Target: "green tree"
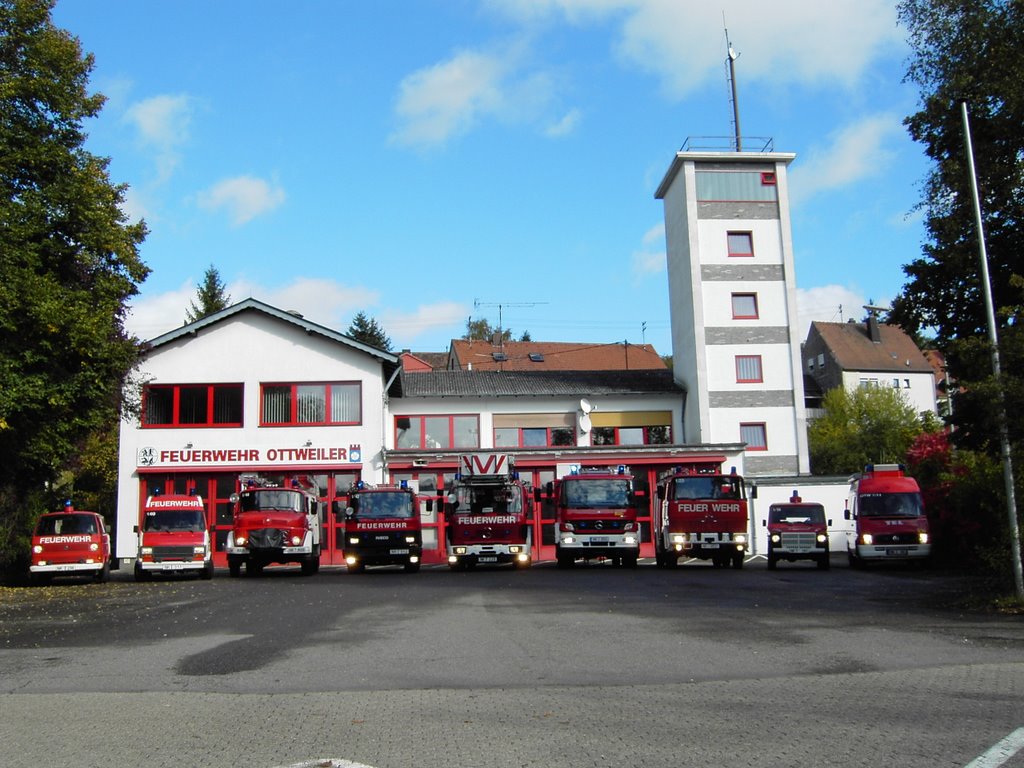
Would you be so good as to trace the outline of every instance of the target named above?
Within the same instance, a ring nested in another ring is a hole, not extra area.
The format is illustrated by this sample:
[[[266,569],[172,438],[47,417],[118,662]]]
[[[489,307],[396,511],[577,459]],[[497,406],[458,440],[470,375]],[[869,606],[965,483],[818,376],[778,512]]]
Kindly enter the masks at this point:
[[[230,305],[231,297],[227,294],[218,270],[212,264],[205,272],[203,282],[197,285],[197,298],[190,303],[190,307],[186,311],[185,323],[191,323],[222,310]]]
[[[347,332],[348,336],[367,345],[386,351],[391,351],[392,343],[382,326],[373,318],[360,311],[355,316]]]
[[[808,437],[811,467],[814,474],[844,474],[859,471],[868,463],[895,463],[904,461],[907,450],[924,428],[913,408],[906,401],[898,390],[882,387],[859,388],[851,392],[837,386],[826,393],[823,400],[824,415],[814,420],[808,428]]]
[[[907,29],[913,52],[906,78],[921,88],[921,109],[904,121],[913,139],[921,143],[934,164],[924,184],[922,201],[927,237],[922,256],[903,268],[909,279],[894,303],[890,319],[912,333],[921,328],[934,328],[939,345],[986,333],[985,306],[981,290],[976,231],[960,104],[968,103],[976,169],[980,187],[994,303],[1002,326],[1011,326],[1021,318],[1021,295],[1011,278],[1024,275],[1024,102],[1024,3],[1007,0],[904,0],[898,6],[900,19]]]
[[[88,442],[116,423],[126,374],[136,363],[141,345],[123,328],[128,301],[149,272],[137,251],[147,232],[142,221],[131,225],[121,207],[126,186],[113,184],[107,174],[108,160],[85,151],[83,121],[100,113],[105,97],[87,92],[94,58],[83,54],[78,40],[51,22],[52,0],[0,0],[0,275],[0,481],[0,566],[7,567],[27,551],[27,538],[34,515],[55,502],[61,481],[72,487],[76,460]]]
[[[501,341],[512,341],[512,331],[509,329],[503,329],[493,328],[487,319],[481,318],[475,320],[471,317],[467,319],[466,327],[466,331],[462,337],[463,340],[467,340],[492,341],[500,329],[501,333]],[[528,332],[524,334],[527,338],[521,340],[529,340]]]

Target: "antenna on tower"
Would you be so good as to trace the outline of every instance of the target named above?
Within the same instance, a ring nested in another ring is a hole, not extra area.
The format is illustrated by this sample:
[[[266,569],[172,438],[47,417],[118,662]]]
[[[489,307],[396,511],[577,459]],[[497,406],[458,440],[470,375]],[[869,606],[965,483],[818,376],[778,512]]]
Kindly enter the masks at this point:
[[[724,10],[723,12],[723,25],[725,33],[727,46],[727,61],[731,91],[731,100],[733,109],[734,137],[735,149],[738,153],[742,151],[742,144],[738,102],[735,72],[735,61],[739,57],[732,46],[726,24]]]

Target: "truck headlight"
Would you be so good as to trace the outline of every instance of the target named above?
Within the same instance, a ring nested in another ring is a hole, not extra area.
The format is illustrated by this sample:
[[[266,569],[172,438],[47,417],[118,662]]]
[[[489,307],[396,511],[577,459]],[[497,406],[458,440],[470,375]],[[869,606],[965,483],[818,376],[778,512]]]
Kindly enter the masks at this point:
[[[90,544],[90,551],[94,552],[99,550],[100,549],[100,545],[99,544],[94,542]]]
[[[636,537],[633,535],[629,535],[627,534],[624,538],[624,543],[631,545],[637,543]]]
[[[153,548],[151,547],[143,547],[140,549],[140,553],[145,556],[146,555],[152,555],[153,553]]]
[[[416,540],[415,536],[406,536],[404,541],[408,544],[413,544],[417,541]]]
[[[453,548],[454,554],[459,555],[465,555],[466,553],[466,547],[462,546],[461,546]]]
[[[686,542],[686,538],[685,534],[671,534],[671,540],[673,544],[683,544]]]
[[[872,534],[866,533],[862,535],[862,541],[864,545],[873,545],[873,538]]]
[[[245,535],[240,535],[235,538],[235,544],[240,547],[245,545],[247,541]]]
[[[44,548],[40,545],[36,545],[34,546],[33,547],[33,553],[38,554],[42,553]]]
[[[509,553],[512,554],[517,554],[521,551],[521,547],[517,545],[510,545],[509,548]]]
[[[770,538],[772,543],[775,544],[779,544],[781,541],[781,535],[777,533],[773,533]]]
[[[825,544],[828,539],[827,535],[822,533],[818,533],[816,537],[817,544]]]
[[[357,545],[361,542],[360,541],[358,537],[350,537],[348,543],[351,545]]]
[[[206,555],[206,547],[203,545],[198,545],[193,548],[194,554]]]
[[[926,532],[919,532],[918,537],[920,544],[927,544],[929,540],[929,534]]]
[[[297,546],[301,545],[302,541],[302,537],[298,535],[293,535],[291,538],[291,543],[293,546]]]
[[[733,539],[734,543],[739,544],[745,544],[747,540],[746,534],[736,534]]]

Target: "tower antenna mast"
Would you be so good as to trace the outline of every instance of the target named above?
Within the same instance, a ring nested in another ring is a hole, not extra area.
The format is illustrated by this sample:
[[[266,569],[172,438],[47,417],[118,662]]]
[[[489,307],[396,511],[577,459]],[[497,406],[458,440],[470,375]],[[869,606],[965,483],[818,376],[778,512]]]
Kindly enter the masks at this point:
[[[731,92],[731,100],[733,109],[734,137],[735,150],[742,153],[742,143],[737,90],[735,71],[735,62],[738,57],[738,55],[733,48],[729,36],[727,26],[725,26],[725,14],[723,10],[723,24],[725,32],[727,47],[727,59]]]

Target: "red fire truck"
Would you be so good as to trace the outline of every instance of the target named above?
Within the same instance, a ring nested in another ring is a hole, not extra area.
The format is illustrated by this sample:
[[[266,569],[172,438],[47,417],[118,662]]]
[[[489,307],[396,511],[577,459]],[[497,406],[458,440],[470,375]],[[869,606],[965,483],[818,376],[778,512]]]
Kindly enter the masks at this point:
[[[532,560],[532,535],[527,507],[529,499],[524,486],[506,454],[491,453],[460,456],[460,471],[456,473],[445,507],[447,523],[446,544],[449,565],[454,570],[482,564],[513,563],[520,568],[528,568]]]
[[[273,563],[300,563],[303,575],[315,574],[319,569],[321,549],[322,507],[319,501],[317,486],[305,477],[295,478],[288,487],[273,485],[255,474],[242,477],[243,490],[231,496],[234,507],[233,521],[226,548],[230,576],[239,576],[244,563],[248,575],[258,575],[266,565]]]
[[[636,567],[639,555],[640,541],[633,478],[624,465],[614,468],[586,468],[574,467],[549,489],[549,493],[556,501],[556,554],[558,567],[565,568],[573,566],[577,559],[610,559],[616,565]]]
[[[847,533],[847,552],[851,567],[858,567],[869,561],[914,560],[925,563],[931,554],[930,532],[921,492],[916,480],[905,475],[903,465],[891,464],[867,465],[863,474],[852,477],[844,517],[853,521],[853,528]]]
[[[212,578],[214,569],[209,527],[203,500],[199,495],[161,495],[158,491],[147,499],[142,514],[141,525],[134,528],[138,536],[138,550],[133,574],[137,581],[145,581],[155,574],[194,574],[206,579]]]
[[[102,517],[94,512],[74,509],[72,502],[66,501],[63,511],[43,514],[38,520],[33,533],[29,573],[31,581],[42,584],[49,583],[53,576],[76,575],[89,575],[99,582],[106,582],[109,576],[111,548],[109,536]]]
[[[674,567],[680,557],[710,559],[715,567],[725,567],[730,564],[737,569],[742,569],[748,541],[748,511],[743,478],[733,470],[729,475],[722,474],[718,468],[699,469],[677,468],[662,476],[657,487],[659,506],[654,527],[656,560],[660,567]]]
[[[832,521],[826,520],[824,508],[820,503],[804,502],[795,489],[788,502],[771,504],[764,524],[767,528],[768,538],[767,569],[775,569],[779,559],[791,562],[801,559],[815,560],[818,568],[823,570],[830,568],[830,557],[828,529]]]
[[[405,480],[399,486],[389,485],[373,486],[359,481],[350,488],[348,505],[344,510],[344,555],[349,573],[363,571],[366,565],[402,565],[407,573],[420,570],[422,551],[422,538],[418,499]]]

